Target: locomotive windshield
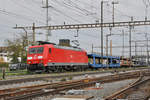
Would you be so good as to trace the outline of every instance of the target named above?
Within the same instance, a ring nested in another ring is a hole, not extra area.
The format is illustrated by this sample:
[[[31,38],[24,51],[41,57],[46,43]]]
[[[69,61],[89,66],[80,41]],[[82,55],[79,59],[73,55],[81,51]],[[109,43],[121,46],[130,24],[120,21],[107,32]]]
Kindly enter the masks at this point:
[[[43,53],[44,47],[38,47],[36,48],[30,48],[29,50],[29,54],[38,54]]]

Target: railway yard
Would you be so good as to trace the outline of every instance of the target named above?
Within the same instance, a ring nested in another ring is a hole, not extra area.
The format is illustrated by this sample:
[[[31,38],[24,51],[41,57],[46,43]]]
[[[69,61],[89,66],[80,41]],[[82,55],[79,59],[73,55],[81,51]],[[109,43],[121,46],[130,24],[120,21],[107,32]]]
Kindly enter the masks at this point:
[[[150,100],[150,52],[149,48],[150,46],[150,27],[150,0],[0,0],[0,79],[0,100]]]
[[[145,69],[126,71],[127,72],[109,73],[111,72],[105,73],[92,73],[88,74],[88,73],[76,75],[72,75],[72,79],[67,79],[66,76],[53,76],[54,77],[48,76],[42,77],[37,79],[37,78],[38,77],[29,79],[29,78],[20,79],[16,79],[16,83],[14,78],[14,80],[9,80],[1,81],[0,92],[0,100],[50,100],[54,98],[61,97],[69,97],[74,98],[80,96],[78,97],[82,98],[87,96],[92,98],[89,100],[94,100],[99,99],[97,100],[105,99],[103,100],[127,99],[131,100],[135,99],[142,100],[147,100],[149,97],[150,88],[149,86],[150,76],[149,78],[150,73],[150,69]],[[95,84],[96,84],[99,83],[101,87],[96,87]],[[62,80],[62,77],[66,77],[66,80]],[[53,81],[49,80],[51,77]]]

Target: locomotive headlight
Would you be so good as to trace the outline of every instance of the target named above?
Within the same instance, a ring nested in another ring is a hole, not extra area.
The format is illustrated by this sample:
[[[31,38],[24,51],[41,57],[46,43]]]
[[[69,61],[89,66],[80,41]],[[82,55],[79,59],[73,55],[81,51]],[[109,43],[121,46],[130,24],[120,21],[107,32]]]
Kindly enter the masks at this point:
[[[38,59],[42,59],[44,57],[42,56],[38,56]]]
[[[29,60],[30,60],[33,58],[31,57],[26,58]]]
[[[28,64],[31,64],[33,62],[29,61],[28,60]]]

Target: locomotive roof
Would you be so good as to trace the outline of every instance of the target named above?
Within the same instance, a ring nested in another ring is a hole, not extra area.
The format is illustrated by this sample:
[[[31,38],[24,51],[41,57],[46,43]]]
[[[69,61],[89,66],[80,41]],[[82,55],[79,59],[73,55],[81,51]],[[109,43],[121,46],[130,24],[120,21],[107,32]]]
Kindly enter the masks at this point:
[[[82,51],[82,49],[77,47],[72,47],[74,46],[70,47],[64,46],[54,45],[55,48],[66,49],[79,51]]]
[[[78,47],[76,47],[70,46],[72,47],[62,46],[50,44],[46,44],[44,45],[39,45],[29,47],[32,48],[36,47],[34,48],[39,47],[50,46],[56,48],[63,49],[74,50],[78,51],[82,51],[84,50]]]

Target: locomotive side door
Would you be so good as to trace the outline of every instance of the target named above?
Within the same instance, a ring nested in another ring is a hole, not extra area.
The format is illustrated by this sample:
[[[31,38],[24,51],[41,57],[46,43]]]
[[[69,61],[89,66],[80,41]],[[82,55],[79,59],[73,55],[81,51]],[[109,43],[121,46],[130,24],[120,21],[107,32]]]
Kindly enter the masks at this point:
[[[48,48],[48,63],[51,63],[53,61],[52,48]]]

